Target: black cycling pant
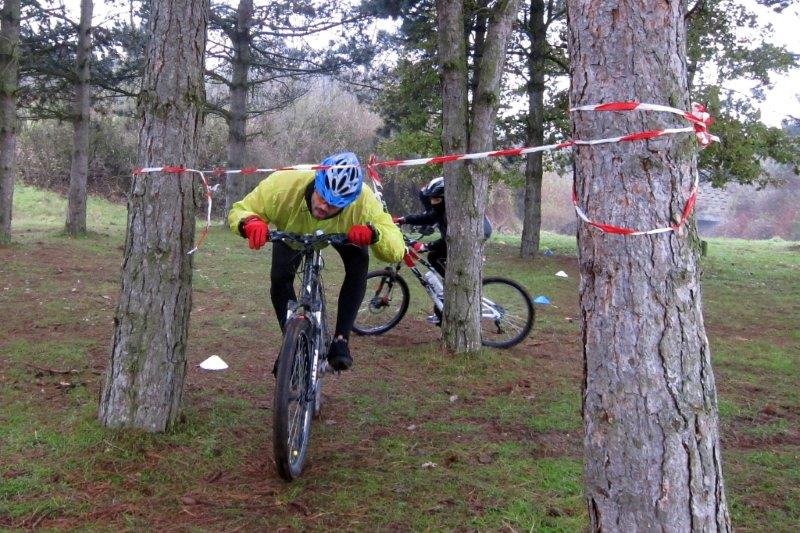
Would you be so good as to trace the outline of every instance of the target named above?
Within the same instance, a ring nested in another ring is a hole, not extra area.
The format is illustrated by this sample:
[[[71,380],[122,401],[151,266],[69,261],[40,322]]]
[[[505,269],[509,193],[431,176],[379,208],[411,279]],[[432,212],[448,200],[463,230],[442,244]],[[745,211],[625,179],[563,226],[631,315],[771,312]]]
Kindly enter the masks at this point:
[[[356,318],[357,312],[366,292],[366,280],[369,264],[369,254],[367,248],[348,244],[334,247],[342,259],[345,270],[345,275],[339,294],[336,326],[334,332],[334,337],[341,335],[348,339]],[[293,284],[296,272],[302,260],[302,253],[292,249],[285,242],[277,241],[273,245],[270,277],[271,283],[270,294],[272,303],[276,313],[281,330],[284,331],[288,302],[297,299]]]
[[[447,245],[444,238],[440,238],[439,240],[433,241],[427,245],[428,253],[428,260],[437,272],[443,277],[445,276],[445,272],[447,255]]]

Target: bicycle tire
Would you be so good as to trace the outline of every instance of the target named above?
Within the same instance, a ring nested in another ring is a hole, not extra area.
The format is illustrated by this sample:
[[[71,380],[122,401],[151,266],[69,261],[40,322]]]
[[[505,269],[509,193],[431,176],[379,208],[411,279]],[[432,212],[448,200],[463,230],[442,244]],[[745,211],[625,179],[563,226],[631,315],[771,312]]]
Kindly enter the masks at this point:
[[[299,477],[303,469],[309,444],[311,420],[315,409],[314,395],[308,393],[311,386],[311,366],[313,362],[313,344],[312,325],[304,315],[294,316],[286,325],[284,337],[279,356],[273,407],[273,447],[274,457],[279,474],[285,481],[291,481]]]
[[[535,318],[535,310],[529,294],[520,284],[510,279],[499,277],[488,277],[483,280],[481,323],[481,341],[483,345],[498,348],[509,348],[521,342],[530,332],[533,326]],[[507,338],[503,335],[507,330],[512,335]]]
[[[367,336],[383,334],[393,328],[402,320],[408,309],[410,298],[408,283],[401,276],[389,269],[371,271],[367,275],[367,291],[364,298],[359,307],[353,329],[358,334]],[[374,291],[370,292],[371,279],[379,281]],[[397,301],[398,296],[395,290],[399,286],[399,301]],[[399,307],[392,306],[392,302],[399,305]]]

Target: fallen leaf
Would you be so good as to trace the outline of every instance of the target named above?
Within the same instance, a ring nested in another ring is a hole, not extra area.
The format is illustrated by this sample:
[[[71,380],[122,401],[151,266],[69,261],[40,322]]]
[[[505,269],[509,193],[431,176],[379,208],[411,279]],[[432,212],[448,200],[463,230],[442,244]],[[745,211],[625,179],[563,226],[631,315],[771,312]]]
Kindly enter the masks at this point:
[[[305,505],[299,502],[293,501],[288,505],[292,508],[297,511],[301,513],[305,516],[309,516],[310,512],[309,508]]]
[[[493,458],[490,454],[482,453],[484,454],[479,454],[478,458],[478,462],[482,464],[489,464],[493,462]]]
[[[445,458],[444,463],[444,467],[448,467],[454,463],[458,462],[459,458],[456,454],[450,454]]]
[[[205,481],[209,483],[212,483],[218,480],[222,477],[223,472],[221,471],[217,471],[212,473],[205,477]]]
[[[778,414],[777,408],[773,405],[771,404],[767,404],[762,408],[761,413],[770,416],[774,416]]]

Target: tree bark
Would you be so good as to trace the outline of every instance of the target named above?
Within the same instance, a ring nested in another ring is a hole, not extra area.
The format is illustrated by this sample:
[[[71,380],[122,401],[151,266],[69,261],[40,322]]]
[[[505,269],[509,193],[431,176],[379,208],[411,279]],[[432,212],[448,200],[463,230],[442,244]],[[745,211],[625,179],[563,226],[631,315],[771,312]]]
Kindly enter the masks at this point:
[[[15,169],[16,135],[18,126],[16,108],[16,95],[18,84],[20,17],[20,0],[5,0],[0,11],[0,245],[9,243],[11,239],[11,226],[13,197],[16,168]]]
[[[468,112],[466,44],[464,34],[463,1],[437,0],[438,49],[442,83],[442,146],[444,153],[465,153],[468,145]],[[464,228],[460,226],[464,216],[457,212],[461,201],[474,203],[458,185],[468,180],[463,161],[457,161],[443,166],[448,223],[447,241],[449,253],[445,283],[444,321],[442,329],[446,345],[456,351],[473,350],[475,333],[478,329],[477,318],[474,312],[476,292],[472,287],[461,285],[461,265],[457,265],[452,248],[465,240]]]
[[[520,0],[501,0],[493,8],[479,63],[474,66],[478,81],[468,119],[466,46],[464,35],[463,3],[439,0],[436,5],[439,28],[439,50],[443,84],[443,148],[446,153],[459,153],[465,146],[470,153],[490,150],[493,144],[493,134],[500,95],[500,85],[506,54],[506,47]],[[479,350],[481,346],[480,324],[483,241],[483,223],[488,187],[488,161],[479,161],[468,164],[447,164],[444,169],[446,184],[445,193],[448,221],[447,243],[448,247],[443,333],[446,346],[457,353]]]
[[[250,28],[252,24],[253,8],[253,0],[240,0],[237,10],[237,22],[235,35],[230,36],[234,50],[232,64],[232,73],[230,89],[230,101],[228,127],[228,168],[235,169],[244,167],[247,162],[246,144],[248,76],[252,61],[251,56],[252,38],[250,34]],[[247,176],[242,174],[228,174],[226,178],[226,214],[234,203],[244,197],[247,192]]]
[[[695,228],[647,236],[623,236],[603,233],[583,223],[578,230],[584,369],[583,402],[586,495],[592,531],[729,531],[730,523],[723,484],[715,383],[703,320]],[[637,100],[688,109],[683,2],[652,2],[639,0],[599,3],[588,0],[568,0],[571,59],[571,102],[573,106],[621,100]],[[576,147],[574,169],[578,200],[590,219],[643,230],[667,226],[679,219],[696,173],[695,138],[670,136],[642,142]],[[573,115],[574,139],[595,139],[678,124],[679,119],[665,114],[580,112]]]
[[[173,425],[178,415],[186,367],[185,351],[192,294],[192,256],[186,255],[193,245],[196,209],[193,176],[186,174],[138,174],[133,181],[128,203],[128,225],[122,271],[122,287],[115,319],[115,332],[99,412],[100,422],[109,427],[131,427],[161,432]],[[150,34],[139,106],[142,119],[139,141],[139,160],[142,167],[181,164],[191,167],[195,162],[204,99],[203,66],[209,3],[192,0],[155,0],[151,5]]]
[[[528,33],[531,39],[531,52],[527,59],[529,81],[527,90],[529,111],[526,126],[527,146],[540,146],[544,144],[544,93],[546,38],[545,9],[544,0],[531,0],[529,11],[529,24]],[[524,207],[520,254],[522,258],[533,259],[538,251],[540,244],[541,214],[541,196],[543,172],[542,152],[527,154],[525,172],[525,188]]]
[[[71,162],[66,231],[71,237],[86,234],[86,220],[88,157],[89,131],[90,125],[90,75],[91,41],[93,0],[81,0],[81,14],[76,59],[76,76],[73,125],[74,129],[72,161]]]

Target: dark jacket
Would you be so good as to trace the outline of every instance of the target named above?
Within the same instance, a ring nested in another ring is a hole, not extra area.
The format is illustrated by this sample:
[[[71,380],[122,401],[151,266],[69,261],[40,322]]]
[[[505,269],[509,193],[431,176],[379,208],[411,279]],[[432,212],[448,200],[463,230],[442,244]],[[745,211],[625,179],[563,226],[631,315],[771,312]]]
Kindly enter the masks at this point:
[[[421,225],[419,226],[433,225],[437,226],[441,234],[442,238],[446,238],[447,230],[447,222],[445,204],[444,200],[440,203],[435,205],[431,204],[430,199],[420,192],[419,198],[425,208],[423,213],[408,215],[404,217],[404,223],[412,225]],[[487,239],[491,236],[492,228],[491,223],[485,215],[484,218],[484,238]]]

